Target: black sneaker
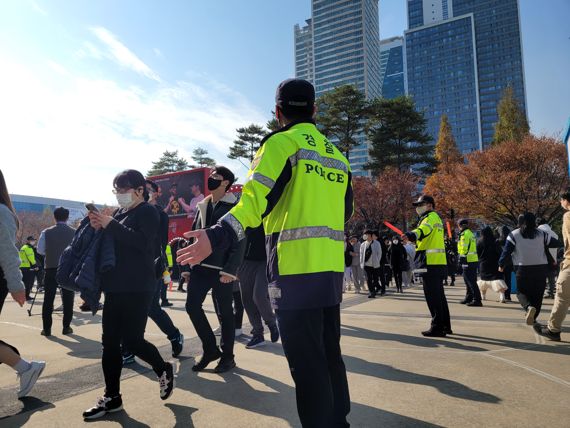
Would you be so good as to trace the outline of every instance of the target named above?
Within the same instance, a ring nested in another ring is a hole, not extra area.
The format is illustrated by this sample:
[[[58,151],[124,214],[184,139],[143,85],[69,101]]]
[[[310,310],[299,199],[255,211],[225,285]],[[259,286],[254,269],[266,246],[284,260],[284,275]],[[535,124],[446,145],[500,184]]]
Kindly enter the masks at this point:
[[[442,330],[437,330],[432,328],[432,329],[425,331],[421,332],[422,335],[426,337],[446,337],[446,333]]]
[[[280,335],[279,330],[277,325],[273,325],[275,326],[269,327],[270,333],[271,342],[274,343],[276,343],[279,339]]]
[[[263,335],[256,335],[252,337],[252,339],[245,345],[246,349],[250,349],[260,347],[265,345],[265,341]]]
[[[445,327],[444,326],[443,331],[446,335],[453,335],[453,332],[451,328],[449,327]]]
[[[199,362],[192,367],[192,371],[198,372],[204,370],[210,363],[219,359],[220,359],[221,355],[221,351],[218,350],[220,349],[216,349],[216,353],[210,354],[204,354],[201,358]]]
[[[368,298],[376,298],[376,293],[370,293],[368,296]]]
[[[40,334],[43,336],[47,337],[51,336],[51,330],[43,329]]]
[[[470,303],[473,301],[471,300],[463,299],[465,300],[462,300],[458,303],[462,304],[466,304],[465,305]]]
[[[221,358],[218,364],[215,368],[214,371],[217,373],[223,373],[228,371],[236,367],[236,364],[234,358],[228,359],[230,358]]]
[[[533,327],[536,333],[552,341],[561,341],[561,339],[560,332],[553,332],[546,326],[544,326],[538,323],[534,323]]]
[[[158,379],[160,388],[160,396],[162,400],[166,400],[171,396],[175,386],[174,367],[172,363],[166,363],[166,367],[162,374]]]
[[[96,419],[103,416],[108,413],[111,413],[119,411],[123,409],[122,400],[120,395],[114,397],[99,397],[96,405],[93,407],[83,412],[83,419],[88,420]]]
[[[62,331],[63,336],[64,335],[68,335],[73,334],[73,330],[72,328],[68,326],[69,327],[64,327]]]
[[[161,303],[161,307],[169,307],[173,306],[173,303],[172,303],[168,301],[164,301]]]
[[[126,365],[131,364],[135,362],[135,358],[134,354],[130,353],[128,354],[124,354],[122,357],[122,362],[123,366]]]
[[[483,305],[481,301],[473,301],[468,303],[467,302],[466,306],[473,307],[482,307]]]
[[[181,334],[179,334],[178,338],[171,340],[172,352],[172,356],[174,357],[178,357],[182,351],[183,349],[184,340],[184,336]]]

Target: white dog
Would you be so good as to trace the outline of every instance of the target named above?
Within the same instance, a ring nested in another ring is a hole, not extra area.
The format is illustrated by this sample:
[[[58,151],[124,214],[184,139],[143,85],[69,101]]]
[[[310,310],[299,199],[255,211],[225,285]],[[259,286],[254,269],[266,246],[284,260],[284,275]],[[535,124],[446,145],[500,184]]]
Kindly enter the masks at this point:
[[[499,279],[497,280],[490,280],[492,281],[484,280],[478,280],[477,283],[481,293],[483,300],[486,300],[486,293],[488,289],[491,289],[499,294],[499,303],[505,303],[505,290],[507,289],[507,285],[503,279]]]

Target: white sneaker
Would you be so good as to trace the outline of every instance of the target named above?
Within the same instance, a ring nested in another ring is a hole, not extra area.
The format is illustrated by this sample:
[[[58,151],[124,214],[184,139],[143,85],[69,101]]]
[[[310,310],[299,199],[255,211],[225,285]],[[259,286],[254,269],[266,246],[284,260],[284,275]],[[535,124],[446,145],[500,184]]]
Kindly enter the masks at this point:
[[[221,326],[219,326],[219,327],[213,330],[214,335],[217,336],[221,336]]]
[[[526,324],[529,325],[533,325],[535,321],[536,308],[532,306],[530,306],[527,308],[526,319]]]
[[[243,333],[241,328],[237,329],[235,329],[235,336],[236,338],[242,335]]]
[[[31,367],[29,369],[20,375],[20,389],[18,392],[18,398],[26,397],[31,390],[34,386],[37,380],[42,373],[45,367],[46,363],[43,361],[33,361],[30,363]]]

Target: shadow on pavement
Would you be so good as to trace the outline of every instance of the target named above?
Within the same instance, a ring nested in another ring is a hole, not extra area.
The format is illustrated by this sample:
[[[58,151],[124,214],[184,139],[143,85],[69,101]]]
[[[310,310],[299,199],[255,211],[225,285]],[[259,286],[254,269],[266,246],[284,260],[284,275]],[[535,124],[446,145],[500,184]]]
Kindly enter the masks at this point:
[[[497,404],[501,402],[501,399],[491,394],[471,389],[467,386],[452,380],[436,377],[400,370],[388,365],[368,361],[355,357],[343,355],[343,358],[348,371],[353,373],[380,378],[390,381],[421,385],[430,386],[436,389],[441,393],[451,397],[480,402]]]
[[[193,428],[194,426],[192,419],[192,414],[198,410],[198,409],[187,406],[178,405],[176,404],[168,403],[164,405],[169,408],[173,413],[175,415],[176,421],[174,428]]]
[[[68,355],[78,358],[87,359],[100,360],[101,356],[101,342],[97,341],[75,334],[71,334],[63,337],[68,338],[66,339],[53,335],[44,339],[55,342],[69,349]],[[44,340],[43,336],[40,337]]]
[[[89,421],[84,422],[88,424],[105,421],[106,422],[114,422],[119,423],[121,427],[136,428],[151,428],[150,426],[144,423],[138,421],[134,419],[124,410],[114,413],[109,413],[104,416],[103,419],[97,419]]]
[[[38,398],[29,396],[16,401],[6,409],[0,413],[6,415],[1,417],[0,416],[0,421],[4,420],[5,421],[9,418],[17,418],[18,420],[16,426],[23,426],[34,413],[37,409],[46,410],[56,407],[52,403],[44,401]],[[5,422],[0,422],[0,426],[10,426]],[[1,404],[4,406],[5,402]],[[20,407],[19,411],[16,409]]]

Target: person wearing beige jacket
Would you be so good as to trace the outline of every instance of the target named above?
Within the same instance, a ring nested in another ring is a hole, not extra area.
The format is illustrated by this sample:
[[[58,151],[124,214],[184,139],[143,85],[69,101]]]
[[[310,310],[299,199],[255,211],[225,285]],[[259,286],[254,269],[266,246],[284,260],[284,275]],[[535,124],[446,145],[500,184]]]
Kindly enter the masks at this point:
[[[554,341],[561,341],[560,334],[562,328],[562,324],[567,314],[570,304],[570,187],[561,196],[561,205],[566,211],[563,217],[563,223],[562,230],[564,246],[564,258],[560,265],[560,271],[556,285],[556,290],[555,299],[547,326],[538,324],[534,325],[535,331],[540,335]]]

